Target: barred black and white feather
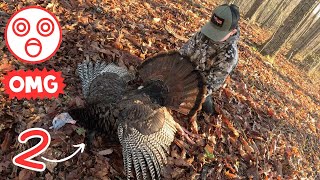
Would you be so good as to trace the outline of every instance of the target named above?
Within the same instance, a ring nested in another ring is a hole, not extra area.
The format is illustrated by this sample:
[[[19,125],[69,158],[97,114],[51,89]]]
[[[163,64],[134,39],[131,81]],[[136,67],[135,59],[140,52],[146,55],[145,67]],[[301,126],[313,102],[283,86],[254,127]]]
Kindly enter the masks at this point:
[[[82,84],[82,92],[86,98],[89,92],[89,88],[91,83],[97,76],[101,74],[102,70],[108,65],[104,62],[100,63],[98,60],[93,66],[93,62],[91,61],[85,61],[82,63],[78,64],[77,71],[77,72]]]
[[[119,124],[118,131],[118,136],[121,144],[123,148],[123,154],[125,170],[128,175],[134,170],[138,179],[160,179],[162,167],[167,163],[167,155],[169,151],[169,147],[173,141],[176,131],[176,122],[174,121],[172,116],[169,112],[165,107],[160,107],[162,108],[155,109],[150,118],[146,117],[145,123],[138,125],[141,127],[136,127],[136,123],[130,123],[133,122],[129,119],[124,120]],[[151,123],[158,119],[153,117],[160,116],[164,120],[162,126],[158,126],[152,127]],[[147,134],[143,129],[153,129],[154,131]],[[137,111],[136,108],[143,108],[138,106],[133,108],[127,109],[133,111]],[[129,118],[131,117],[128,113],[127,116]],[[139,115],[138,118],[142,118]]]
[[[127,69],[124,68],[111,63],[107,65],[105,62],[102,62],[98,61],[93,64],[93,62],[87,60],[82,63],[78,64],[77,71],[78,74],[80,78],[82,85],[82,91],[85,97],[87,98],[90,91],[90,86],[94,79],[100,75],[107,73],[108,74],[114,74],[116,75],[124,81],[127,82],[133,79],[135,77],[130,73],[129,73]]]

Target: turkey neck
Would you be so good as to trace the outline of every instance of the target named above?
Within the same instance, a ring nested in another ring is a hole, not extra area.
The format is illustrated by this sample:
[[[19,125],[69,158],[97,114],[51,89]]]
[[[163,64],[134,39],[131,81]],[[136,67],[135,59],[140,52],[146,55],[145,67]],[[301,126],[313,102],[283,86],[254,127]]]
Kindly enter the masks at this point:
[[[74,120],[76,120],[79,124],[87,129],[95,131],[101,132],[109,136],[116,136],[117,134],[118,120],[116,113],[118,113],[116,110],[112,109],[112,105],[98,104],[94,105],[87,105],[86,107],[82,108],[73,109],[68,112]]]

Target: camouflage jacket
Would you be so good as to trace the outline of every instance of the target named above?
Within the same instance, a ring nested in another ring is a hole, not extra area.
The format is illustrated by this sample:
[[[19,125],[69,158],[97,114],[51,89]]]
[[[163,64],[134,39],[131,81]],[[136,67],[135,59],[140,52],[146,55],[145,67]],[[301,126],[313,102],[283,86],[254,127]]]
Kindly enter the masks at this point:
[[[194,36],[189,39],[187,43],[183,45],[179,51],[181,55],[189,57],[197,66],[198,70],[202,71],[207,83],[208,90],[208,94],[210,94],[221,87],[225,81],[227,77],[232,71],[236,66],[238,62],[238,55],[237,42],[239,38],[240,34],[239,28],[238,32],[225,41],[223,42],[215,42],[210,39],[200,32],[197,32]]]

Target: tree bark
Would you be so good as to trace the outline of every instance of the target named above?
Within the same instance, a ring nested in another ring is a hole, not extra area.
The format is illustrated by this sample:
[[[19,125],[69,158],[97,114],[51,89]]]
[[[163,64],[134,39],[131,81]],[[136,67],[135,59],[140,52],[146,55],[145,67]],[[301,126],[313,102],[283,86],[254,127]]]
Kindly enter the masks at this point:
[[[320,59],[318,59],[318,60],[314,67],[311,67],[308,72],[309,75],[311,75],[316,72],[316,71],[320,69]]]
[[[282,11],[286,8],[287,4],[287,0],[283,0],[278,6],[277,4],[277,7],[275,11],[273,11],[273,12],[262,24],[263,27],[269,27],[275,25],[275,23],[277,20],[281,15]]]
[[[299,22],[303,19],[305,15],[313,6],[318,0],[311,0],[305,1],[301,0],[300,2],[289,15],[285,20],[283,23],[275,33],[273,37],[268,41],[262,49],[261,53],[264,55],[271,55],[273,56],[282,46],[286,41],[286,40]]]
[[[318,38],[310,42],[308,42],[308,45],[303,49],[296,54],[301,54],[305,57],[318,52],[315,52],[320,49],[320,38]],[[320,36],[320,33],[318,33],[318,36]]]
[[[287,54],[286,57],[288,58],[293,57],[300,51],[298,50],[302,50],[315,38],[317,38],[317,34],[319,34],[320,20],[319,18],[317,21],[317,22],[314,23],[299,39],[294,42],[291,48]]]
[[[268,12],[265,11],[268,11],[269,7],[273,5],[273,0],[268,0],[260,9],[259,7],[257,11],[259,11],[253,15],[251,19],[251,21],[261,22],[260,20],[262,17],[263,16]]]
[[[314,5],[314,8],[310,9],[310,10],[307,14],[305,18],[297,25],[296,31],[295,31],[288,37],[287,42],[291,43],[296,41],[297,40],[308,31],[313,24],[320,18],[317,17],[317,13],[313,13],[313,12],[315,9],[319,4],[319,3]]]
[[[245,15],[245,19],[246,18],[252,19],[251,18],[257,10],[261,5],[263,2],[263,0],[255,0],[253,4]]]
[[[320,48],[318,48],[314,53],[313,55],[309,55],[306,59],[310,59],[309,60],[311,59],[311,61],[308,61],[312,64],[309,66],[308,73],[310,75],[311,75],[316,72],[319,71],[320,71]]]

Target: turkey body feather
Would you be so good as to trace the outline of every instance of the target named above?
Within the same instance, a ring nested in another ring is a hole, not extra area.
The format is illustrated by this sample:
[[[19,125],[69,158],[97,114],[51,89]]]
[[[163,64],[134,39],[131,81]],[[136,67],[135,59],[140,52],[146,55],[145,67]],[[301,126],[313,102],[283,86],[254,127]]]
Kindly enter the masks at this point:
[[[170,109],[175,110],[187,115],[192,115],[199,109],[204,98],[205,90],[202,76],[195,69],[192,63],[187,59],[181,56],[176,52],[169,52],[171,53],[160,54],[146,60],[139,68],[138,73],[143,82],[141,88],[135,89],[128,85],[128,81],[134,78],[126,69],[112,64],[107,64],[98,62],[94,63],[86,61],[78,65],[78,73],[82,83],[83,93],[86,100],[86,107],[79,109],[70,110],[69,114],[75,119],[85,126],[92,129],[98,129],[108,134],[117,135],[122,146],[125,171],[129,180],[134,170],[137,179],[161,179],[161,169],[167,160],[166,155],[177,131],[177,124],[170,113]]]

